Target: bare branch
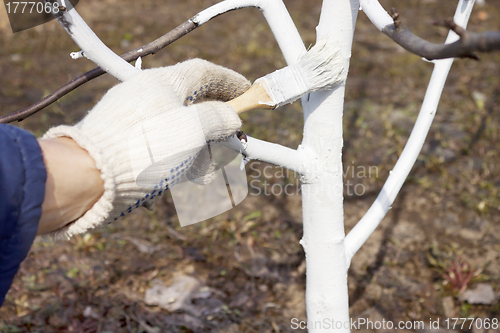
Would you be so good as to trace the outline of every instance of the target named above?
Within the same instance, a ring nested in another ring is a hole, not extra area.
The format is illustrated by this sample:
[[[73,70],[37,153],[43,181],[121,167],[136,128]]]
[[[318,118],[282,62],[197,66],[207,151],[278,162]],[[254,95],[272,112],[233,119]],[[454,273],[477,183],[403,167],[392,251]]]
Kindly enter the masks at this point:
[[[391,15],[394,21],[393,24],[385,26],[381,31],[384,33],[409,52],[430,60],[450,58],[471,58],[477,60],[480,58],[474,52],[488,52],[500,50],[500,32],[471,33],[460,27],[452,19],[434,22],[435,25],[440,25],[449,28],[459,35],[460,39],[454,43],[446,44],[437,44],[431,43],[411,33],[402,23],[398,13],[393,7]]]
[[[70,92],[87,82],[106,73],[103,69],[97,67],[79,76],[62,86],[46,97],[32,105],[19,111],[0,117],[0,123],[8,123],[16,121],[20,121],[32,115],[53,103]],[[198,27],[198,24],[194,23],[191,18],[161,37],[152,42],[122,55],[121,58],[130,63],[140,57],[144,57],[151,54],[154,54],[165,47],[188,33]]]
[[[466,36],[466,30],[459,26],[451,19],[445,19],[447,20],[435,21],[432,23],[435,25],[442,26],[448,28],[453,31],[461,38],[467,37]]]

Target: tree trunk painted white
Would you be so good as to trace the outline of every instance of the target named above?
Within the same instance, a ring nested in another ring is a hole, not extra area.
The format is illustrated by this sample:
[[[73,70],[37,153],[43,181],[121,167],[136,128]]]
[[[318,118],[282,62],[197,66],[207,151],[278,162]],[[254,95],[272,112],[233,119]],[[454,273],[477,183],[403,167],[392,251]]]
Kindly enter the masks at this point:
[[[349,332],[349,313],[347,279],[348,262],[345,255],[344,238],[342,159],[343,134],[342,125],[345,86],[345,82],[332,91],[325,91],[311,94],[309,100],[303,98],[304,116],[304,137],[301,148],[308,152],[311,161],[310,168],[302,178],[303,221],[304,235],[301,241],[306,254],[307,279],[306,290],[307,321],[314,324],[309,329],[310,333],[328,330],[328,325],[334,325],[337,332]],[[320,20],[317,29],[317,40],[328,37],[329,42],[338,43],[347,69],[350,60],[354,29],[359,7],[359,0],[324,0]]]

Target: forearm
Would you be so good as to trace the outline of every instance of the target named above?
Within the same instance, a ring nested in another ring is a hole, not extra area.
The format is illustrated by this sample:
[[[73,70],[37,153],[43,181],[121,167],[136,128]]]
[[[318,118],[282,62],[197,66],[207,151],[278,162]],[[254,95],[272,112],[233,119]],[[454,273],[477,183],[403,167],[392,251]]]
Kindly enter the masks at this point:
[[[93,206],[104,193],[104,185],[100,171],[96,168],[94,160],[90,156],[87,151],[78,146],[72,139],[63,137],[49,140],[38,139],[41,148],[47,172],[47,178],[45,190],[45,196],[42,207],[42,215],[39,223],[38,234],[45,234],[59,229],[80,217]]]

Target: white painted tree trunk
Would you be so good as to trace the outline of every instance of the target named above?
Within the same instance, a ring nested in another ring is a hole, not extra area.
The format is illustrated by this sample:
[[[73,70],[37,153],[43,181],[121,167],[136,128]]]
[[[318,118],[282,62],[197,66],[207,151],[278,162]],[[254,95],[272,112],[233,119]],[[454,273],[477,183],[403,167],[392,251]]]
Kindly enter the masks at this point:
[[[307,321],[315,324],[310,326],[309,331],[314,332],[326,331],[332,324],[337,332],[349,332],[349,314],[347,280],[348,263],[344,245],[343,190],[342,154],[343,138],[342,120],[343,116],[345,84],[343,83],[333,91],[314,93],[303,100],[304,114],[304,136],[302,148],[307,151],[314,162],[308,165],[312,168],[302,179],[302,188],[304,235],[301,241],[306,254],[307,279],[306,290]],[[317,32],[317,39],[328,37],[329,41],[340,45],[346,68],[349,64],[355,23],[359,7],[359,0],[324,0]]]

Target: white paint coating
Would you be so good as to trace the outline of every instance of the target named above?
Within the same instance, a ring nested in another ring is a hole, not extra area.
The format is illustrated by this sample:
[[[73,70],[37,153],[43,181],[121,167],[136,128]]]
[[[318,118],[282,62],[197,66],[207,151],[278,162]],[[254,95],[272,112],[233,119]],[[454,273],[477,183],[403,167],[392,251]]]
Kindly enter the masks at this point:
[[[304,80],[304,76],[298,67],[294,65],[291,65],[267,75],[257,80],[256,82],[260,82],[273,101],[273,105],[279,107],[291,103],[305,94],[309,91],[310,87]]]
[[[238,152],[242,152],[246,155],[248,159],[246,162],[253,159],[272,164],[285,167],[290,170],[300,174],[306,173],[307,165],[307,161],[310,159],[306,150],[300,148],[297,150],[291,149],[280,145],[264,141],[251,137],[247,135],[247,142],[245,143],[239,140],[236,136],[232,137],[225,142],[224,143],[225,146]]]
[[[304,227],[304,235],[301,241],[306,254],[307,279],[306,292],[307,320],[311,322],[323,322],[333,318],[335,322],[344,323],[349,322],[349,311],[347,281],[347,263],[344,244],[343,193],[342,164],[342,123],[345,86],[343,82],[331,91],[323,91],[312,93],[309,99],[302,98],[305,120],[303,145],[310,153],[310,168],[303,178],[302,191]],[[356,0],[324,0],[320,20],[317,29],[317,40],[328,39],[330,43],[338,45],[345,70],[347,71],[350,58],[354,29],[360,2]],[[350,332],[348,325],[338,329],[311,328],[308,332],[323,332],[327,331]]]
[[[347,260],[351,260],[352,256],[356,253],[380,223],[389,210],[415,162],[421,150],[435,115],[439,101],[445,82],[454,59],[435,60],[435,65],[425,97],[418,117],[409,139],[401,155],[376,200],[365,215],[351,231],[346,238]],[[474,4],[474,0],[460,0],[454,18],[455,22],[459,25],[465,28],[469,19]],[[451,30],[447,38],[446,43],[450,43],[456,41],[459,37]]]
[[[119,80],[124,81],[138,73],[140,71],[128,63],[108,48],[95,34],[72,6],[70,2],[68,2],[66,7],[67,9],[63,17],[67,20],[70,25],[69,30],[66,30],[70,36],[81,49],[85,56],[107,72]]]
[[[301,149],[296,150],[272,143],[260,140],[247,136],[247,145],[244,151],[249,158],[258,160],[280,166],[284,166],[290,170],[301,174],[306,173],[307,165],[307,153]]]
[[[304,236],[300,242],[306,251],[307,269],[306,303],[309,322],[322,322],[326,319],[334,318],[336,322],[349,322],[349,315],[347,285],[347,270],[352,256],[375,229],[387,212],[418,155],[435,113],[445,79],[453,60],[443,60],[437,62],[419,117],[404,152],[390,176],[383,190],[370,210],[345,239],[344,239],[342,165],[341,161],[344,85],[340,85],[333,90],[312,93],[309,99],[303,99],[304,113],[304,140],[298,150],[301,154],[293,155],[293,151],[277,145],[249,140],[246,152],[250,157],[286,167],[301,173],[303,202]],[[355,0],[324,0],[321,17],[318,29],[318,39],[327,36],[338,41],[341,51],[347,67],[350,58],[354,26],[359,3]],[[392,24],[392,20],[376,1],[363,0],[362,7],[380,30],[387,24]],[[474,1],[461,0],[454,19],[464,27]],[[328,330],[313,327],[309,332],[323,332]],[[451,42],[456,37],[454,33],[450,33],[447,42]],[[343,327],[335,332],[349,332],[349,327]]]
[[[135,66],[134,67],[140,70],[141,70],[142,66],[142,58],[140,57],[138,57],[135,63]]]
[[[393,20],[391,17],[380,4],[378,0],[360,0],[361,9],[367,16],[374,25],[381,31],[384,27],[388,25],[393,24]]]
[[[80,52],[71,52],[70,54],[71,58],[75,60],[81,58],[85,57],[84,56],[84,55],[83,51],[78,51]]]
[[[341,53],[335,42],[331,43],[327,40],[321,40],[308,51],[300,57],[298,62],[276,71],[256,80],[256,83],[260,83],[273,103],[260,103],[278,107],[288,104],[309,93],[316,91],[332,89],[337,84],[344,81],[347,73],[344,69],[344,61],[342,58]]]

